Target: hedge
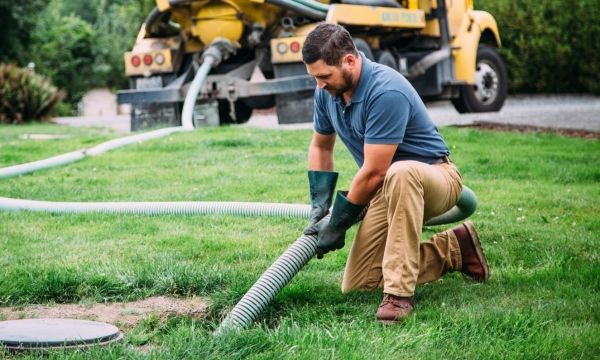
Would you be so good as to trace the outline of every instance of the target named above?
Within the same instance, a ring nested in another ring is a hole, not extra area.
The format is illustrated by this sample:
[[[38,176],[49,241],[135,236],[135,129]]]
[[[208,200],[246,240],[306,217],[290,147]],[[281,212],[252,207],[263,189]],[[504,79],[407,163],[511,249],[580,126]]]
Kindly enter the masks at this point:
[[[519,0],[475,0],[475,9],[489,11],[497,20],[502,41],[500,52],[506,61],[509,72],[510,83],[509,90],[513,92],[575,93],[586,92],[600,94],[600,0],[539,1]]]

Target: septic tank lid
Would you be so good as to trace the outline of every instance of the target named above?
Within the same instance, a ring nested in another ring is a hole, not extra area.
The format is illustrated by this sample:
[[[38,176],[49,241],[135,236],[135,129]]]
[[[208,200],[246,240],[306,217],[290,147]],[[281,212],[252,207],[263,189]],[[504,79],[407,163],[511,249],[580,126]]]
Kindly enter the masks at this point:
[[[121,340],[124,337],[117,327],[109,324],[94,321],[67,319],[24,319],[18,320],[0,321],[0,347],[3,345],[10,350],[41,350],[53,348],[83,348],[92,345],[104,345]]]

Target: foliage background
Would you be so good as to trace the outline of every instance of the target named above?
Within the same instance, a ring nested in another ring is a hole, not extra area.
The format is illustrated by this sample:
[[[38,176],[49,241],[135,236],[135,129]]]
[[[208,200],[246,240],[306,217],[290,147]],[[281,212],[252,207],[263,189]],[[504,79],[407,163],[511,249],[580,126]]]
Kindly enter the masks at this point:
[[[511,82],[510,92],[544,92],[548,93],[571,92],[588,92],[600,94],[600,22],[597,17],[600,12],[600,0],[567,0],[563,1],[547,0],[538,1],[518,0],[475,0],[475,8],[490,12],[497,20],[502,41],[501,53],[506,61]]]
[[[20,2],[0,0],[0,62],[13,63],[24,67],[30,62],[35,62],[37,72],[50,78],[55,85],[67,91],[67,101],[76,103],[87,89],[97,86],[107,86],[113,88],[123,88],[127,86],[121,55],[132,47],[139,28],[149,11],[155,4],[153,0],[53,0],[49,1],[35,0]],[[475,8],[491,12],[497,20],[503,44],[501,52],[506,61],[509,72],[511,92],[577,93],[586,92],[600,94],[600,24],[596,17],[600,12],[600,2],[596,0],[535,1],[519,0],[475,0]]]
[[[113,88],[121,88],[127,86],[122,59],[123,53],[132,47],[139,29],[146,16],[155,4],[153,0],[63,0],[15,2],[8,0],[0,0],[0,62],[13,63],[25,67],[30,61],[35,63],[37,72],[50,78],[55,85],[66,90],[69,102],[73,103],[79,100],[87,89],[96,86],[107,86]]]

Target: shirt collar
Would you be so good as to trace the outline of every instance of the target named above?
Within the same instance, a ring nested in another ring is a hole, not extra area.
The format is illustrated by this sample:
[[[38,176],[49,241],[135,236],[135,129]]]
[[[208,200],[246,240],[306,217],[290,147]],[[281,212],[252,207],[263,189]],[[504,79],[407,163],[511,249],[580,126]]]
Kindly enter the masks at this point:
[[[358,86],[350,101],[351,103],[355,103],[362,102],[364,98],[364,95],[366,91],[368,80],[371,75],[373,66],[371,61],[365,56],[363,52],[359,52],[362,60],[362,65],[359,80]]]

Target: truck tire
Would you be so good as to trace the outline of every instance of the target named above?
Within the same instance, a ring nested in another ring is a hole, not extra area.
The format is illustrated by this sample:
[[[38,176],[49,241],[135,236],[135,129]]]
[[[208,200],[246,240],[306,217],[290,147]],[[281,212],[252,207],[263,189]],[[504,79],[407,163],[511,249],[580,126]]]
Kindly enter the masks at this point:
[[[507,96],[508,81],[506,69],[504,62],[494,47],[484,44],[480,44],[478,48],[475,73],[475,84],[460,86],[459,91],[459,97],[451,100],[458,113],[494,112],[499,111],[502,107]]]
[[[397,71],[398,71],[398,66],[394,57],[389,51],[383,51],[379,56],[377,62],[381,64],[389,67]]]
[[[367,58],[372,61],[375,61],[375,56],[374,58],[373,52],[369,45],[365,40],[361,38],[355,37],[353,40],[358,51],[363,52],[366,58]]]

